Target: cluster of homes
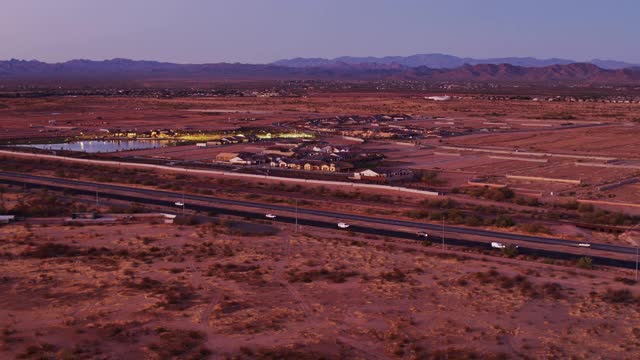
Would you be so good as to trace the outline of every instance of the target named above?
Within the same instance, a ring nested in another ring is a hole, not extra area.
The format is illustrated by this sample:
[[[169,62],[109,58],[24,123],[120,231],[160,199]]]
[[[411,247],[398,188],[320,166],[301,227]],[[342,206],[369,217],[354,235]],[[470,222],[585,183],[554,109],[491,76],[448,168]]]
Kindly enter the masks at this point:
[[[399,180],[411,180],[414,176],[413,172],[407,169],[385,168],[368,169],[359,167],[359,165],[382,159],[382,154],[364,152],[348,147],[341,147],[330,145],[324,142],[316,142],[312,144],[302,144],[295,146],[288,144],[272,146],[260,153],[244,152],[223,152],[216,155],[215,162],[235,165],[252,166],[314,172],[337,173],[343,173],[353,179],[360,180],[369,180],[379,182],[385,182]]]
[[[178,134],[172,129],[155,129],[144,131],[139,131],[136,129],[126,129],[106,128],[102,128],[98,131],[102,133],[108,134],[109,137],[124,138],[129,138],[134,139],[139,137],[144,138],[157,138],[161,139],[166,138],[173,138]]]
[[[298,125],[310,131],[318,133],[328,133],[365,139],[383,139],[416,140],[432,136],[436,136],[423,126],[418,126],[401,122],[411,120],[415,121],[429,119],[424,117],[418,118],[405,114],[393,114],[391,115],[357,116],[339,116],[328,118],[309,119]]]
[[[216,161],[239,165],[260,165],[297,170],[339,172],[347,171],[354,168],[351,160],[360,161],[367,159],[380,158],[379,154],[371,155],[366,153],[354,151],[347,147],[337,147],[321,142],[310,144],[283,143],[268,147],[260,153],[244,152],[233,153],[225,152],[219,153],[216,157]]]
[[[226,145],[242,143],[249,142],[255,142],[260,140],[256,135],[250,135],[238,134],[235,135],[223,137],[219,139],[212,140],[205,142],[201,142],[196,144],[197,147],[206,147],[222,145]]]

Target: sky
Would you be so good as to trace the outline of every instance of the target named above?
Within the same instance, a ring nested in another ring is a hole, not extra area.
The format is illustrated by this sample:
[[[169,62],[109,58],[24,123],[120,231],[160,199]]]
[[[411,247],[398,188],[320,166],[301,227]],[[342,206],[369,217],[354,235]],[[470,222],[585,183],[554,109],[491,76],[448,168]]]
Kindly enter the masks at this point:
[[[582,61],[598,58],[640,63],[640,0],[436,0],[94,0],[0,0],[0,59],[36,59],[49,62],[58,62],[74,59],[102,59],[123,58],[191,63],[241,62],[246,63],[264,63],[291,57],[316,57],[409,55],[423,53],[442,53],[465,57],[481,58],[515,56],[531,56],[541,58],[559,57]]]

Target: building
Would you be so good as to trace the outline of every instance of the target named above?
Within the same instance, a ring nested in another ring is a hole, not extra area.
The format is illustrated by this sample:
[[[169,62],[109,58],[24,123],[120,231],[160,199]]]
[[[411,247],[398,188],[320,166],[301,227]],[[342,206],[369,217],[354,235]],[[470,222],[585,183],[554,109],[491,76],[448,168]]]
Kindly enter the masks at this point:
[[[238,157],[239,153],[235,153],[223,152],[218,154],[217,153],[215,160],[221,162],[228,162],[232,159]]]
[[[451,96],[443,95],[445,96],[429,96],[424,98],[428,100],[439,101],[446,101],[451,99]]]
[[[361,171],[355,172],[353,178],[359,180],[389,181],[410,180],[414,177],[414,173],[410,170],[406,169],[390,168],[379,168],[374,170],[370,169],[366,169]]]

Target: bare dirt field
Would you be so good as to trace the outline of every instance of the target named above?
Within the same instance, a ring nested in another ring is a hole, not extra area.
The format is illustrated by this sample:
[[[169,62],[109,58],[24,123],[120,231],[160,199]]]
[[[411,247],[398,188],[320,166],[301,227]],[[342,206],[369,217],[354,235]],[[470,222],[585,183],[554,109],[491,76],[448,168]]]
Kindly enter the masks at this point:
[[[607,269],[587,271],[544,264],[450,253],[415,245],[361,237],[335,231],[293,234],[290,228],[276,236],[243,236],[223,225],[134,225],[66,227],[8,226],[1,228],[3,268],[0,317],[3,327],[0,351],[7,357],[40,358],[50,356],[81,358],[226,358],[235,359],[310,358],[497,358],[627,358],[640,350],[640,301],[637,286],[627,286],[615,280],[629,274]]]
[[[640,125],[636,123],[624,123],[620,124],[561,130],[562,131],[533,131],[521,133],[483,134],[450,139],[446,142],[458,145],[490,147],[498,147],[508,149],[519,149],[523,151],[533,151],[566,154],[579,154],[628,158],[636,158],[640,152],[640,145],[637,140],[637,135],[640,131]]]
[[[188,127],[197,130],[218,130],[233,129],[245,126],[261,126],[307,118],[340,115],[369,115],[387,113],[404,113],[423,116],[439,116],[446,119],[436,120],[443,123],[451,122],[460,127],[502,127],[501,122],[514,129],[548,129],[548,125],[555,127],[572,121],[576,124],[599,122],[617,122],[640,117],[640,104],[568,103],[521,101],[487,101],[466,96],[450,101],[439,102],[429,101],[414,94],[376,92],[322,93],[311,93],[304,97],[263,98],[246,97],[176,98],[172,99],[111,97],[94,96],[0,99],[0,124],[4,133],[0,133],[3,138],[19,136],[42,137],[67,136],[74,133],[95,131],[104,128],[119,128],[145,130],[163,128],[181,129]],[[561,120],[569,115],[571,120]],[[596,128],[593,134],[600,134]]]

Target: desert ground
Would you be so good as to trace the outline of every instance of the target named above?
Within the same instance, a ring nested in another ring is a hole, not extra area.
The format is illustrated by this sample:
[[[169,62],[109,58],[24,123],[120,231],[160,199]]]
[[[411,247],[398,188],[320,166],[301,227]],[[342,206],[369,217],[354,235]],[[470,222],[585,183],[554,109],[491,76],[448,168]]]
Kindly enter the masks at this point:
[[[263,232],[247,233],[231,219],[197,225],[148,224],[99,226],[7,226],[0,228],[3,241],[0,250],[3,261],[1,312],[3,328],[0,351],[8,358],[102,358],[106,359],[183,358],[275,359],[280,358],[434,358],[573,358],[632,359],[640,350],[640,298],[628,271],[605,269],[586,270],[496,257],[446,251],[408,241],[390,241],[383,238],[355,236],[339,231],[295,232],[291,226],[260,225]]]

